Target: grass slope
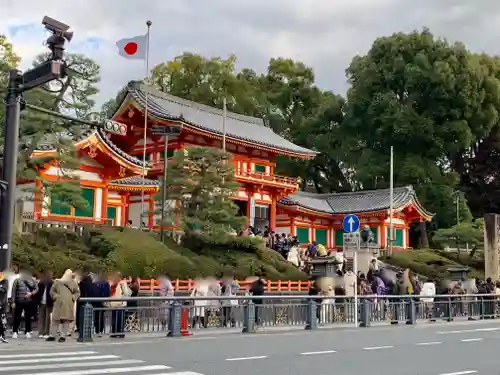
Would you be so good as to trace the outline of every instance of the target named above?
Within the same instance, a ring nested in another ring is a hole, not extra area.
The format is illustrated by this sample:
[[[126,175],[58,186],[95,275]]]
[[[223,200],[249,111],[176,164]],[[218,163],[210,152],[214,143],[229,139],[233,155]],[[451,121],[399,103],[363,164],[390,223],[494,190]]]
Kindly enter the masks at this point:
[[[29,267],[35,270],[51,269],[59,275],[67,268],[77,269],[87,265],[96,271],[101,270],[105,271],[118,270],[127,275],[135,275],[145,278],[154,277],[160,274],[167,274],[173,278],[184,279],[211,276],[219,277],[225,274],[230,274],[239,279],[261,273],[266,278],[272,280],[294,280],[307,279],[307,275],[301,272],[275,252],[267,249],[258,240],[246,238],[231,238],[223,243],[212,242],[200,236],[192,239],[184,246],[170,242],[166,245],[160,242],[154,234],[126,228],[120,230],[112,228],[102,229],[90,229],[84,237],[56,228],[44,228],[35,234],[16,236],[13,258],[14,262],[24,267]]]
[[[453,267],[469,266],[469,277],[483,279],[484,277],[484,262],[476,258],[470,258],[465,253],[457,258],[457,254],[446,252],[439,250],[425,249],[403,252],[395,253],[391,256],[381,258],[382,261],[391,265],[404,269],[409,269],[413,272],[434,280],[446,279],[450,277],[447,269]]]

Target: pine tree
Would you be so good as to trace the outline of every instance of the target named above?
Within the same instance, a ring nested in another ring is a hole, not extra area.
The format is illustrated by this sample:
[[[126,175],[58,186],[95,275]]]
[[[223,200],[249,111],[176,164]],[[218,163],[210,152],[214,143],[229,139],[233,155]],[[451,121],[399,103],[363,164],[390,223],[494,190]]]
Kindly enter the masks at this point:
[[[205,234],[218,238],[227,234],[232,230],[240,230],[246,222],[246,218],[237,216],[238,208],[233,199],[239,184],[233,181],[234,171],[230,154],[215,148],[197,147],[178,151],[174,155],[168,166],[167,185],[167,199],[169,203],[166,209],[166,215],[167,219],[164,225],[173,225],[180,226],[186,233],[198,230]]]
[[[21,114],[18,169],[18,179],[28,181],[41,181],[45,194],[58,196],[58,204],[66,208],[70,206],[81,209],[87,208],[87,202],[82,198],[80,185],[78,179],[67,171],[78,169],[80,164],[77,153],[73,146],[74,140],[88,132],[89,128],[26,108]],[[64,59],[71,73],[66,78],[54,81],[48,86],[36,88],[24,93],[23,98],[27,103],[57,112],[67,114],[81,118],[86,118],[92,111],[95,103],[92,98],[98,91],[96,84],[100,81],[99,66],[92,60],[78,54],[67,54]],[[1,98],[5,97],[9,70],[16,67],[21,59],[14,54],[12,45],[5,36],[0,35],[0,94]],[[51,182],[45,181],[39,173],[39,168],[48,162],[55,160],[61,169],[62,173],[59,181]],[[46,148],[57,150],[55,155],[33,158],[33,152],[42,145],[51,145]],[[0,105],[0,150],[3,149],[4,119],[4,107]],[[34,60],[33,67],[48,60],[49,54],[41,54]],[[33,197],[34,188],[22,188],[27,192]],[[26,196],[22,199],[33,199]]]

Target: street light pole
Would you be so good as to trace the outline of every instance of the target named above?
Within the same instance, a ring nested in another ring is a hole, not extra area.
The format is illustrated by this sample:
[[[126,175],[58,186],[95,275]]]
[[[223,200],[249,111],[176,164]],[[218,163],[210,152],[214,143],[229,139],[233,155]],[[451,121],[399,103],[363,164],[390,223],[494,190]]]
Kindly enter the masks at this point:
[[[12,252],[12,239],[14,223],[15,200],[17,165],[18,146],[19,140],[20,110],[21,92],[19,88],[22,78],[21,72],[16,69],[12,69],[9,74],[9,80],[7,93],[5,99],[6,110],[5,119],[5,136],[3,158],[3,165],[2,178],[7,184],[6,194],[0,208],[0,271],[4,271],[10,267]]]

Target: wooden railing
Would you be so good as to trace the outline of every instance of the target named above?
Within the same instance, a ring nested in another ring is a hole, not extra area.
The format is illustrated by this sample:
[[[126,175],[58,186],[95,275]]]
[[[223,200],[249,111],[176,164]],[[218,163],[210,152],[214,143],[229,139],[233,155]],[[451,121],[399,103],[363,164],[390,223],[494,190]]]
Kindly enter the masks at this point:
[[[266,280],[265,290],[269,292],[293,292],[308,291],[311,285],[311,281],[272,281]],[[177,279],[172,281],[175,290],[180,291],[189,291],[193,289],[195,285],[195,280],[183,280]],[[159,283],[155,278],[150,280],[139,280],[140,291],[149,291],[153,292],[159,290]],[[250,283],[246,281],[237,281],[241,289],[248,288]]]
[[[240,172],[236,171],[235,175],[235,179],[240,180],[260,182],[265,182],[296,187],[298,187],[298,179],[293,177],[289,177],[269,174],[258,172],[250,172],[242,171]]]

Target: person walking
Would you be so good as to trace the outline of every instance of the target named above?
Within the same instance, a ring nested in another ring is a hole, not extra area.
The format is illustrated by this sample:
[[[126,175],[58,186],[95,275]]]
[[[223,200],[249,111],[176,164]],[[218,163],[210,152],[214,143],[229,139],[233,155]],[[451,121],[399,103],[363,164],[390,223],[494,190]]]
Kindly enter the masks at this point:
[[[22,317],[24,313],[25,331],[26,338],[31,338],[32,330],[31,332],[32,319],[36,312],[36,302],[33,297],[38,293],[38,286],[32,275],[29,271],[25,270],[20,273],[20,277],[13,282],[12,289],[12,293],[14,313],[13,326],[13,333],[12,338],[17,340]]]
[[[120,273],[116,273],[112,280],[110,288],[110,297],[118,301],[111,301],[107,304],[112,308],[111,319],[111,338],[125,338],[125,312],[126,302],[119,300],[125,298],[130,297],[131,292],[125,280],[123,280]]]
[[[58,342],[65,342],[66,340],[65,336],[69,330],[70,323],[75,320],[75,311],[74,306],[79,297],[80,293],[78,285],[74,279],[72,269],[67,269],[61,278],[54,281],[51,291],[51,296],[53,300],[53,305],[51,335],[45,340],[50,341],[55,341],[56,336],[59,336]]]
[[[50,335],[50,329],[51,317],[53,306],[53,301],[51,295],[51,290],[53,285],[53,281],[52,272],[47,270],[42,273],[42,277],[38,284],[38,292],[35,296],[36,303],[39,307],[38,328],[39,333],[39,337],[47,339]]]
[[[8,303],[8,299],[9,283],[7,279],[1,271],[0,274],[0,342],[7,343],[5,335],[6,327],[6,315]]]

